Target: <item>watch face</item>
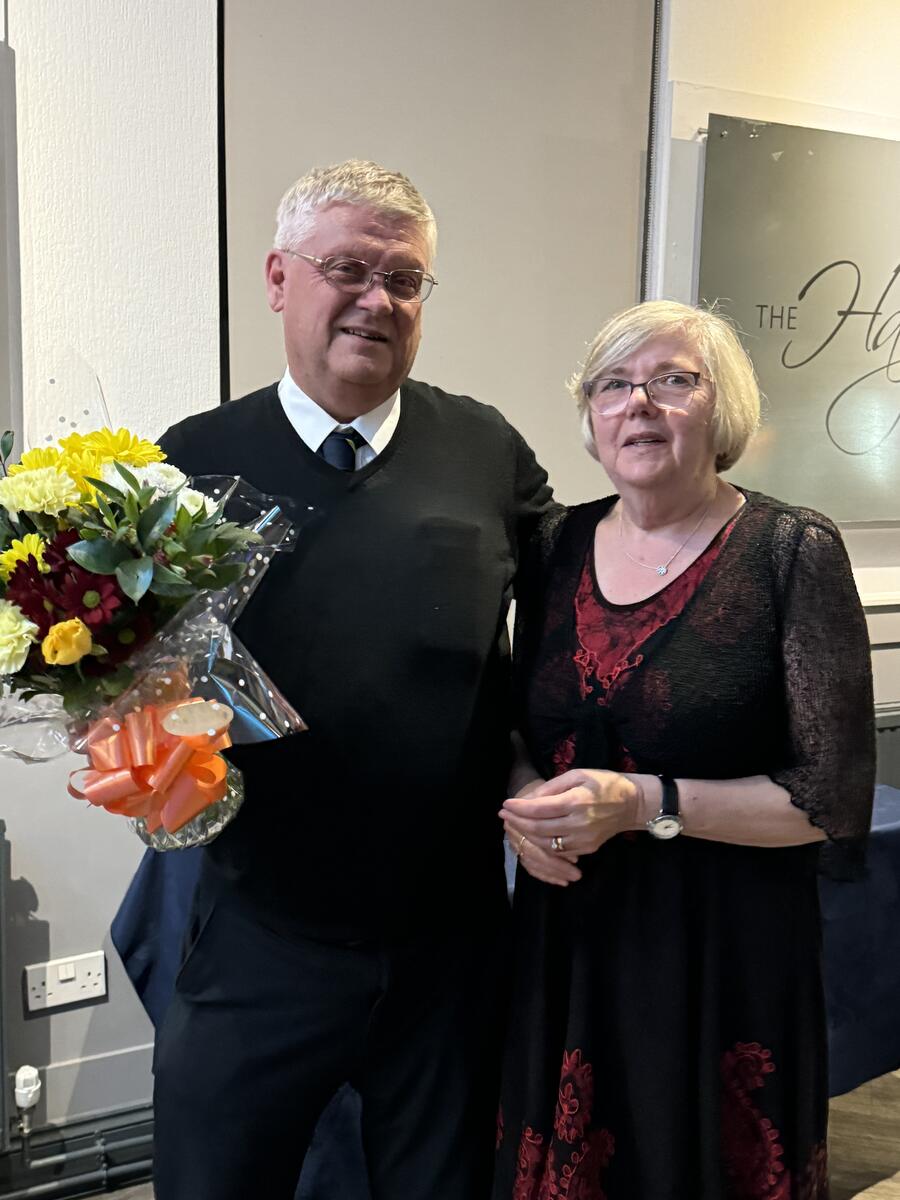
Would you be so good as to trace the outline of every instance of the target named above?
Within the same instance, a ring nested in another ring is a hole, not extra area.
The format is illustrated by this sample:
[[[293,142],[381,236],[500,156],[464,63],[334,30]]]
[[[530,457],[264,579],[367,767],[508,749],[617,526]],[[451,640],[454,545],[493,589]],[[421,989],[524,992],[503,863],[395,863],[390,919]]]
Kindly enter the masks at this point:
[[[648,830],[655,837],[661,839],[670,839],[675,837],[682,831],[683,823],[679,817],[661,815],[648,822]]]

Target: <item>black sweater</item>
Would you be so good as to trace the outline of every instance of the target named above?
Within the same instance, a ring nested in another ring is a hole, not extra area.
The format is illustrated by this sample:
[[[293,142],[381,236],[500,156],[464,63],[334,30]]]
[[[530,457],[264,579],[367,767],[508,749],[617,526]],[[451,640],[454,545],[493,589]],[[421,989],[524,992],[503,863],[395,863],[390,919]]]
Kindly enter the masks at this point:
[[[246,800],[239,816],[208,850],[208,875],[234,889],[268,924],[315,936],[342,939],[392,936],[475,910],[503,889],[501,826],[496,814],[504,796],[508,758],[508,647],[506,617],[521,543],[550,499],[545,474],[518,433],[491,407],[410,380],[402,389],[400,422],[389,445],[370,465],[350,474],[333,470],[306,447],[285,416],[274,385],[170,428],[161,442],[171,461],[189,474],[240,474],[256,487],[317,508],[292,554],[278,555],[235,631],[310,726],[308,732],[231,753],[245,774]]]

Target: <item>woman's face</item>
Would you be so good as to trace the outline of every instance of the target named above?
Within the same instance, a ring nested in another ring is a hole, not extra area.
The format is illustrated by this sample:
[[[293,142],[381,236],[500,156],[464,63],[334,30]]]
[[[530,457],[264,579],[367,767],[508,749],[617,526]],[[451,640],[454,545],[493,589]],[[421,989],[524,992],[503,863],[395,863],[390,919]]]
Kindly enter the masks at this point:
[[[624,410],[613,417],[591,411],[591,424],[598,459],[619,491],[622,486],[650,489],[707,478],[715,473],[715,454],[712,442],[711,416],[714,405],[714,384],[702,377],[688,404],[682,409],[664,410],[653,404],[643,387],[633,389]],[[673,371],[705,373],[704,363],[695,348],[683,338],[673,335],[652,338],[630,356],[603,371],[603,376],[641,383]]]

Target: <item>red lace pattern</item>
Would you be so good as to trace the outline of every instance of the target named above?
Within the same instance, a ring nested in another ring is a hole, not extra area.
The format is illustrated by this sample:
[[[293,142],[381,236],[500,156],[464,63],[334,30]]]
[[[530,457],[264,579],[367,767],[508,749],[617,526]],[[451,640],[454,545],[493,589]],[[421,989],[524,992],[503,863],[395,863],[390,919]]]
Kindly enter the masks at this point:
[[[722,1155],[729,1186],[729,1197],[735,1200],[828,1200],[827,1148],[824,1142],[813,1147],[810,1160],[800,1176],[796,1177],[785,1167],[780,1132],[757,1106],[750,1094],[762,1091],[767,1076],[776,1070],[771,1053],[757,1042],[739,1043],[723,1055],[721,1066],[723,1089],[722,1120]]]
[[[516,1179],[511,1200],[607,1200],[602,1177],[613,1155],[615,1146],[612,1134],[606,1129],[589,1129],[593,1108],[594,1084],[591,1064],[583,1061],[582,1050],[564,1051],[552,1137],[548,1142],[543,1134],[528,1126],[523,1129],[517,1155]]]
[[[644,661],[643,647],[657,631],[679,616],[717,558],[733,528],[733,520],[688,569],[659,592],[636,605],[612,606],[602,601],[595,583],[593,568],[593,545],[588,551],[574,600],[576,636],[578,647],[573,656],[582,701],[594,693],[598,705],[607,705],[618,684]],[[576,752],[575,739],[573,734],[556,747],[552,757],[555,773],[559,775],[572,767]],[[620,747],[613,766],[624,771],[637,769],[627,748]],[[659,702],[664,707],[669,697],[660,695]]]
[[[616,607],[605,604],[597,594],[592,567],[593,547],[588,554],[575,597],[575,625],[579,647],[574,656],[577,665],[582,699],[596,692],[598,703],[605,704],[621,677],[640,665],[643,660],[642,648],[657,631],[679,615],[714,563],[726,542],[733,526],[732,521],[700,556],[679,576],[659,592],[637,605]]]

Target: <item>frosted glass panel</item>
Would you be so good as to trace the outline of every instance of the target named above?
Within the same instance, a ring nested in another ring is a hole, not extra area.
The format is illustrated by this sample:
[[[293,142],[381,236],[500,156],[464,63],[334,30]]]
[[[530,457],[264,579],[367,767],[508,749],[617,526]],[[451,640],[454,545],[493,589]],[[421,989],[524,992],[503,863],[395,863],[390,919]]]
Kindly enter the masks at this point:
[[[840,521],[900,520],[900,221],[896,215],[900,184],[900,142],[712,115],[709,121],[702,226],[699,295],[706,301],[717,299],[740,327],[767,399],[763,430],[731,476],[737,482],[822,511]]]

